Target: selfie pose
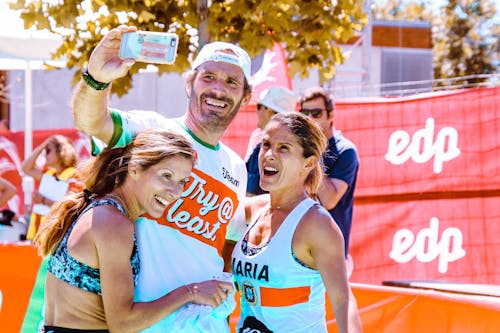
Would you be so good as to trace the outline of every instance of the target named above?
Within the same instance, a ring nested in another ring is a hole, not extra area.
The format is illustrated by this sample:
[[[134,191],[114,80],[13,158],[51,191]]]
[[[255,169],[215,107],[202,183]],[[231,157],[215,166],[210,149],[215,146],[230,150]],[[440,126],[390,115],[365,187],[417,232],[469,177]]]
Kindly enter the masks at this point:
[[[250,73],[250,58],[246,52],[236,45],[224,42],[214,42],[204,45],[194,59],[191,70],[185,74],[188,103],[184,116],[176,119],[169,119],[153,111],[124,111],[113,109],[108,106],[111,82],[126,75],[136,60],[119,58],[120,45],[124,35],[136,31],[136,27],[122,25],[109,31],[93,51],[86,70],[73,98],[73,110],[76,127],[112,147],[122,147],[145,128],[168,128],[180,134],[190,142],[198,154],[199,162],[193,169],[192,178],[182,196],[168,207],[163,215],[158,217],[142,216],[136,221],[137,242],[141,260],[141,270],[135,292],[135,299],[146,302],[153,300],[183,285],[211,279],[230,269],[230,258],[233,247],[245,226],[244,200],[246,187],[246,170],[242,158],[220,141],[225,131],[240,109],[251,98]],[[212,311],[198,307],[181,332],[214,333],[229,332],[228,318],[235,306],[234,301],[224,303]],[[169,332],[179,324],[179,317],[186,319],[185,311],[179,311],[168,316],[147,330],[147,332]]]

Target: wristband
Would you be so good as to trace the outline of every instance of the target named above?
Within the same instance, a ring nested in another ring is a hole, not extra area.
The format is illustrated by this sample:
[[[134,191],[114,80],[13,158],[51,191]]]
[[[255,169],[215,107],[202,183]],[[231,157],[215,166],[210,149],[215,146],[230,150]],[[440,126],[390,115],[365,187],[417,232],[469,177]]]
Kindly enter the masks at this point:
[[[110,84],[111,83],[106,83],[100,82],[94,79],[89,73],[87,68],[85,68],[82,72],[81,74],[83,79],[87,85],[95,90],[99,90],[98,91],[106,89]]]
[[[190,300],[190,302],[193,302],[194,300],[194,294],[190,286],[191,285],[185,285],[186,289],[187,288]]]

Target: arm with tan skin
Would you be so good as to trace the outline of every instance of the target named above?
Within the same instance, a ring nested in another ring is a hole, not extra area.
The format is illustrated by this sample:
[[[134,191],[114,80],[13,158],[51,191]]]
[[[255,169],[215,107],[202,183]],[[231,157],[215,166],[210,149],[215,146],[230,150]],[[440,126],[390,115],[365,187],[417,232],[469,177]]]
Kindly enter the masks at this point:
[[[307,264],[319,270],[335,315],[339,331],[345,333],[358,333],[362,331],[359,315],[356,302],[349,285],[345,266],[344,255],[344,244],[343,237],[337,225],[330,216],[328,212],[321,207],[317,206],[310,210],[303,219],[297,229],[294,239],[294,250],[297,249],[296,255]]]
[[[81,79],[72,100],[72,110],[76,128],[107,143],[109,142],[112,136],[114,128],[112,120],[108,110],[108,105],[110,86],[104,90],[96,90],[90,87]],[[89,60],[88,67],[89,74],[97,81],[104,83],[109,83],[116,79],[125,76],[130,68],[134,64],[134,60],[130,59],[123,60],[119,58],[119,52],[120,44],[123,33],[137,30],[136,27],[132,27],[121,25],[107,33],[93,51]]]
[[[46,139],[43,143],[37,146],[28,157],[26,157],[22,164],[22,169],[23,173],[34,178],[35,180],[40,181],[43,175],[43,170],[35,164],[41,153],[45,150],[49,143],[49,139]]]
[[[22,170],[24,174],[32,177],[37,181],[41,181],[43,174],[43,170],[35,164],[41,153],[45,150],[49,143],[49,139],[46,139],[43,143],[37,146],[32,152],[23,162],[22,166]],[[47,199],[42,195],[37,192],[33,196],[33,203],[37,204],[41,204],[50,205],[53,203]]]
[[[5,179],[0,177],[0,206],[2,206],[6,204],[17,192],[17,188],[11,183]]]
[[[231,273],[232,271],[231,262],[231,258],[234,247],[236,244],[236,242],[226,239],[223,245],[221,252],[222,257],[224,261],[224,266],[223,271]]]
[[[43,169],[37,166],[36,162],[41,153],[46,149],[50,142],[50,138],[47,138],[42,144],[38,145],[28,157],[23,161],[22,168],[24,174],[28,175],[34,178],[35,180],[40,181],[44,175]],[[33,203],[37,204],[40,203],[49,206],[51,206],[54,202],[40,194],[41,193],[36,192],[33,197]],[[67,194],[71,193],[69,190]]]
[[[101,276],[102,297],[106,316],[106,320],[109,331],[122,333],[139,331],[148,327],[159,321],[187,303],[203,304],[215,307],[225,300],[227,296],[225,289],[232,293],[233,287],[231,283],[214,280],[205,281],[180,287],[161,297],[151,302],[134,302],[134,286],[130,260],[131,251],[133,244],[134,225],[127,218],[120,214],[112,211],[110,207],[101,207],[105,209],[94,209],[92,216],[88,213],[87,218],[92,218],[92,235]]]
[[[227,272],[232,272],[231,260],[232,254],[234,247],[236,244],[236,242],[226,239],[222,250],[222,256],[224,260],[224,271]],[[245,200],[245,223],[247,226],[251,217],[251,204],[253,200],[256,197],[246,197]]]
[[[318,192],[319,199],[322,205],[328,210],[330,210],[334,208],[346,192],[348,188],[348,184],[344,181],[339,179],[334,178],[330,178],[326,175],[323,175],[321,183]]]

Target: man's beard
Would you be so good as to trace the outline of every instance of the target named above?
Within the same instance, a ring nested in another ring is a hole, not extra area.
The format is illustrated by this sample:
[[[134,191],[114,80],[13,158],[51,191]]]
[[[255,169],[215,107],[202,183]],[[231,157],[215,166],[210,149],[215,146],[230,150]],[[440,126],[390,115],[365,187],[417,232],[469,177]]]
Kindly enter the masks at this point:
[[[211,113],[203,117],[203,124],[206,130],[217,132],[225,131],[230,124],[238,113],[241,106],[242,100],[238,101],[240,102],[234,104],[232,109],[229,114],[225,113],[222,115],[219,113]],[[200,109],[203,102],[201,96],[199,101],[198,101]]]

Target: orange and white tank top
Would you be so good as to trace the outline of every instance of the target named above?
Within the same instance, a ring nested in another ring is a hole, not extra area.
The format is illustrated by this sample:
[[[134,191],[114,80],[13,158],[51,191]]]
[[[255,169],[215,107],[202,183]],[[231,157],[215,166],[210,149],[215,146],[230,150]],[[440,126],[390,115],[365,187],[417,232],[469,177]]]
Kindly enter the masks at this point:
[[[241,308],[240,320],[237,326],[239,332],[299,332],[316,333],[327,332],[325,320],[325,288],[318,270],[307,267],[296,259],[292,252],[292,240],[297,226],[306,212],[317,202],[307,198],[295,207],[286,218],[273,237],[257,252],[252,254],[248,251],[244,251],[244,240],[258,218],[250,224],[243,238],[235,246],[232,257],[232,269],[236,284],[241,296],[240,302]]]

